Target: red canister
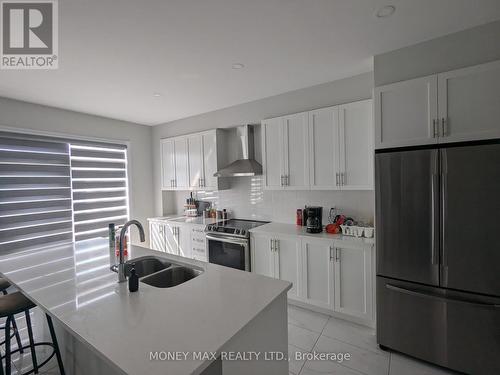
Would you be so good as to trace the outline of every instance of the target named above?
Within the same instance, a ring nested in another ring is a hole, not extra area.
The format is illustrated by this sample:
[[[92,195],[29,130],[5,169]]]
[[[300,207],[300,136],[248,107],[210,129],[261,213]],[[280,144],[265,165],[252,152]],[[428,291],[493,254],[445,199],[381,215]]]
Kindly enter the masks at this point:
[[[296,225],[298,226],[302,226],[303,224],[303,214],[302,209],[297,209],[296,214]]]

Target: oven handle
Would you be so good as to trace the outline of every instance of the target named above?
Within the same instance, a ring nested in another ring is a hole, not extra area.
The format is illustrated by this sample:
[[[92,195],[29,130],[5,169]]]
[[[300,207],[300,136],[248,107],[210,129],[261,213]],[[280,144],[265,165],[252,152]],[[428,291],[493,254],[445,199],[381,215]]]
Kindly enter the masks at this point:
[[[240,244],[238,245],[247,246],[248,244],[248,240],[235,238],[231,238],[216,236],[207,234],[206,237],[207,240],[212,240],[227,243]]]

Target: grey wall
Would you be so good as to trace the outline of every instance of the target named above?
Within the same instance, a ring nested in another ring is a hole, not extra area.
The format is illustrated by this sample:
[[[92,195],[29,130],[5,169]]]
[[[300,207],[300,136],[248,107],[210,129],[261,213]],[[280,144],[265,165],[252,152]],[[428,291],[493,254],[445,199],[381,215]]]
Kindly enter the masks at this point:
[[[131,173],[129,190],[130,196],[130,213],[131,217],[139,220],[146,229],[147,225],[146,217],[151,217],[153,213],[152,186],[153,177],[152,173],[151,134],[151,127],[76,112],[63,110],[5,98],[0,98],[0,126],[11,128],[14,132],[17,128],[25,130],[31,130],[62,135],[72,135],[80,137],[95,138],[129,142],[129,164]],[[137,240],[135,230],[132,235],[133,240]]]
[[[154,171],[155,210],[156,216],[172,212],[176,207],[176,197],[168,193],[161,193],[160,176],[160,139],[173,136],[192,133],[213,128],[223,128],[238,125],[259,123],[262,119],[309,110],[368,98],[372,97],[373,79],[372,73],[365,73],[360,75],[332,82],[298,90],[219,110],[200,115],[187,118],[153,127],[152,140]]]
[[[374,56],[374,80],[375,86],[379,86],[400,81],[452,70],[500,59],[500,20],[414,45],[379,55]]]

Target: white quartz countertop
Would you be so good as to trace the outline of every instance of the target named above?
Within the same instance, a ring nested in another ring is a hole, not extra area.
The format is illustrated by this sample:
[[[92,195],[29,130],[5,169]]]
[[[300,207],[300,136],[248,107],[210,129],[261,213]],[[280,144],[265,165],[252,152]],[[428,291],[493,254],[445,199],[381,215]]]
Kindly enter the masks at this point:
[[[140,282],[139,292],[129,293],[127,283],[117,283],[117,274],[109,270],[109,255],[107,238],[47,248],[0,256],[0,273],[69,331],[126,374],[152,375],[157,374],[198,374],[209,365],[210,360],[164,361],[150,361],[149,351],[185,352],[202,351],[216,352],[224,349],[224,345],[267,306],[291,287],[290,283],[204,262],[179,257],[136,246],[129,246],[129,259],[147,255],[161,256],[175,262],[191,265],[203,270],[201,275],[173,288],[156,288]]]
[[[169,216],[159,217],[150,218],[147,220],[154,221],[168,221],[173,222],[190,224],[197,225],[207,225],[216,223],[221,221],[221,219],[209,218],[204,218],[203,216],[193,217],[188,217],[181,215],[167,215]]]
[[[272,222],[249,230],[251,232],[257,234],[277,234],[295,236],[308,237],[341,241],[353,241],[361,244],[372,245],[375,243],[374,238],[360,238],[338,234],[330,234],[324,231],[319,233],[309,233],[306,231],[306,227],[283,223]]]

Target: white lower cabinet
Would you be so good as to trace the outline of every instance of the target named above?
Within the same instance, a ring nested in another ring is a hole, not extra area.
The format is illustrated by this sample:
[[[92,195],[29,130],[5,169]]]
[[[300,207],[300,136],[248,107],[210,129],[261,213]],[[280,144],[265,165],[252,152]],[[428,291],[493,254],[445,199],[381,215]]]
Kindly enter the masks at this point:
[[[371,324],[374,319],[373,294],[374,277],[373,264],[373,245],[352,240],[340,240],[317,238],[310,236],[287,236],[276,234],[260,234],[252,233],[251,237],[252,261],[252,272],[292,282],[293,286],[288,294],[288,298],[301,304],[353,320],[360,323]]]
[[[297,242],[295,238],[283,236],[251,236],[251,246],[252,252],[251,256],[252,262],[251,268],[255,273],[288,281],[292,283],[292,288],[288,293],[288,298],[299,299],[300,282],[299,278],[301,265],[300,250],[300,242]]]
[[[193,258],[194,256],[192,237],[191,234],[191,225],[185,224],[181,225],[181,224],[165,221],[149,220],[150,236],[150,248],[154,250],[166,252],[171,254],[178,255],[189,258]],[[196,259],[203,260],[207,260],[200,256],[199,255]],[[200,245],[196,245],[197,250],[199,250]]]
[[[333,275],[334,269],[332,261],[333,242],[320,239],[308,238],[302,238],[302,259],[303,267],[302,272],[303,288],[302,299],[307,303],[319,307],[331,310],[334,310],[334,277]]]
[[[334,248],[334,273],[335,277],[334,286],[334,294],[335,298],[334,309],[337,312],[367,320],[373,319],[373,282],[372,261],[372,251],[371,247],[361,247],[347,242],[337,243]]]

